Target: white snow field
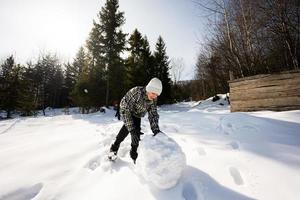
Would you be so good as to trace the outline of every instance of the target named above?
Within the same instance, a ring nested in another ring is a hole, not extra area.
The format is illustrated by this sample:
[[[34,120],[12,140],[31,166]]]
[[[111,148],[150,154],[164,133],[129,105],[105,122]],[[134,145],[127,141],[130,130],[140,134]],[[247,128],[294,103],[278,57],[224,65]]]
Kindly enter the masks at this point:
[[[116,120],[113,110],[109,110],[105,113],[98,113],[83,115],[71,111],[71,115],[63,115],[61,110],[48,111],[48,116],[18,118],[0,121],[0,200],[102,200],[122,200],[126,199],[135,200],[148,200],[152,199],[169,200],[246,200],[250,199],[273,200],[295,200],[300,199],[300,111],[276,112],[267,111],[257,112],[242,112],[230,113],[230,107],[222,100],[213,102],[209,99],[201,103],[193,102],[163,106],[159,109],[160,119],[160,128],[171,139],[165,138],[164,144],[160,143],[158,138],[152,137],[148,119],[143,117],[142,124],[142,130],[145,134],[142,139],[139,149],[139,156],[135,166],[129,156],[130,144],[130,136],[122,143],[119,152],[119,158],[114,162],[107,161],[106,155],[112,142],[122,125],[121,121]],[[221,106],[220,102],[226,105]]]

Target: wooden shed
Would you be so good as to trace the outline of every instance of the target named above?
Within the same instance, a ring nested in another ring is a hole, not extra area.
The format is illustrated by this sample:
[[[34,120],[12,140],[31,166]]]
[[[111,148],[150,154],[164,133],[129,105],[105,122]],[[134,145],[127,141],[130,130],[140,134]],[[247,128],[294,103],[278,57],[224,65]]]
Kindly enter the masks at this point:
[[[282,72],[277,74],[266,74],[253,76],[229,81],[230,92],[230,96],[231,112],[242,111],[252,111],[267,110],[280,111],[300,109],[300,70],[295,70],[291,71]]]

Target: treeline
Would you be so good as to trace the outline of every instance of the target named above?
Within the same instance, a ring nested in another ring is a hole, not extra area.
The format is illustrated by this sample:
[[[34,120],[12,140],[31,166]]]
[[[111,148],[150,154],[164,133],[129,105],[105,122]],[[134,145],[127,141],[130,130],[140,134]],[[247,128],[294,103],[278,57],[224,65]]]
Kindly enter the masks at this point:
[[[36,110],[43,110],[44,114],[47,107],[58,108],[64,107],[79,106],[82,113],[87,113],[92,109],[98,109],[102,106],[107,106],[112,105],[120,100],[129,88],[139,85],[146,85],[152,77],[157,77],[162,80],[163,86],[163,92],[159,99],[160,104],[168,103],[172,102],[174,98],[171,93],[172,84],[169,72],[169,58],[166,53],[166,44],[161,36],[158,37],[154,52],[151,52],[149,43],[146,36],[143,36],[136,28],[130,36],[123,32],[121,28],[125,22],[124,13],[119,11],[119,4],[118,0],[107,0],[105,4],[101,9],[98,14],[97,20],[94,20],[93,27],[85,44],[79,50],[72,63],[61,63],[57,56],[50,54],[41,55],[36,62],[30,62],[25,65],[17,64],[14,57],[10,56],[0,64],[0,110],[5,111],[8,119],[13,111],[18,111],[27,116],[35,114]]]
[[[195,2],[201,9],[201,13],[205,16],[211,16],[210,25],[211,29],[208,41],[199,54],[196,66],[196,79],[192,86],[198,91],[192,95],[197,98],[204,98],[219,93],[224,93],[229,91],[227,82],[230,78],[230,73],[233,78],[239,78],[266,73],[274,73],[289,70],[299,69],[300,53],[300,6],[299,1],[295,0],[212,0],[207,3],[203,3],[203,1],[197,0]]]

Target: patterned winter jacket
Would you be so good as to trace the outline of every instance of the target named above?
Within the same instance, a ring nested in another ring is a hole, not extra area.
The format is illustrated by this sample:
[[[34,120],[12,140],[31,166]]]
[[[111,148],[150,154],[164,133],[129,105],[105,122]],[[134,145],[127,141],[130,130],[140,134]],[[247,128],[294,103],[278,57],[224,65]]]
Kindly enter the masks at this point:
[[[128,131],[131,132],[134,130],[134,125],[132,117],[132,115],[139,118],[144,117],[147,112],[148,112],[148,117],[150,124],[153,133],[158,132],[159,132],[159,128],[158,124],[159,116],[157,112],[157,100],[152,101],[147,98],[145,87],[142,87],[138,86],[129,90],[126,94],[122,99],[120,103],[120,111],[121,117]]]

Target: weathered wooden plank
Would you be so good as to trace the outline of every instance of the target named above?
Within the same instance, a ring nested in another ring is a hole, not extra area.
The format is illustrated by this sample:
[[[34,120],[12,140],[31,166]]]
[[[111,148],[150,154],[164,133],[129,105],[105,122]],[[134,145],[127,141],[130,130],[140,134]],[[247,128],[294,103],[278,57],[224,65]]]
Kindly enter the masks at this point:
[[[264,92],[266,93],[270,93],[286,91],[286,92],[289,91],[299,90],[300,88],[300,84],[298,85],[293,85],[279,86],[261,87],[256,88],[238,89],[230,89],[230,93],[233,94],[240,94],[244,93],[254,95],[258,93]]]
[[[247,107],[251,107],[270,106],[300,106],[300,98],[298,97],[280,97],[276,98],[258,99],[246,101],[237,101],[239,100],[233,101],[229,101],[231,102],[231,106],[235,107],[236,106],[240,107],[242,106]]]
[[[263,74],[261,75],[248,77],[240,79],[236,79],[233,81],[229,81],[229,83],[242,82],[254,80],[268,79],[273,80],[271,79],[275,79],[279,77],[282,78],[295,77],[299,77],[300,71],[296,72],[298,73],[292,73],[276,74]]]
[[[252,95],[254,95],[258,93],[267,92],[276,92],[292,90],[296,90],[300,88],[300,84],[293,84],[295,85],[289,84],[291,85],[275,85],[267,87],[263,87],[247,88],[230,88],[230,94],[241,93],[252,93]]]
[[[253,92],[249,91],[245,92],[238,92],[230,93],[230,100],[233,101],[243,100],[247,101],[248,100],[263,99],[267,98],[290,97],[299,97],[300,99],[300,86],[298,89],[290,90],[285,90],[273,92],[274,91],[266,92]],[[257,91],[256,89],[255,91]]]
[[[229,83],[230,88],[249,88],[262,87],[270,85],[278,85],[295,84],[300,84],[300,76],[298,77],[281,78],[271,79],[267,79],[253,80],[249,81],[237,82],[233,84]]]
[[[231,112],[242,112],[257,111],[266,110],[277,111],[281,111],[296,110],[300,109],[300,106],[279,106],[281,107],[275,106],[265,106],[261,107],[231,107]]]
[[[299,76],[300,74],[300,70],[290,70],[292,71],[287,71],[279,73],[273,74],[262,74],[248,77],[236,79],[229,81],[227,82],[229,83],[240,82],[250,80],[257,79],[255,80],[261,79],[265,77],[276,77],[278,75],[284,77],[286,73],[287,74],[289,75],[287,76]]]
[[[296,70],[292,71],[276,74],[269,74],[259,75],[231,81],[229,81],[230,91],[231,112],[242,111],[249,111],[268,110],[281,111],[283,110],[300,109],[300,70]]]

